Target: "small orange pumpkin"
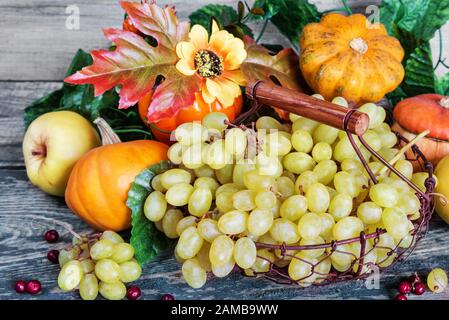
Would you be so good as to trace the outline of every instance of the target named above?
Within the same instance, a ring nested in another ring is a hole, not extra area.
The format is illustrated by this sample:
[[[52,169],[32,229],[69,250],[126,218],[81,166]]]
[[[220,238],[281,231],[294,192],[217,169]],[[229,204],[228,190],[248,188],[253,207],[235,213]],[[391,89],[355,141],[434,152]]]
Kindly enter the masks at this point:
[[[306,25],[300,37],[301,54],[300,59],[300,67],[306,81],[315,92],[323,95],[326,100],[330,101],[337,96],[341,96],[355,105],[366,102],[376,102],[380,100],[388,93],[396,89],[403,79],[404,75],[404,69],[401,63],[404,56],[404,51],[397,39],[388,35],[383,24],[371,24],[364,15],[358,14],[347,16],[337,13],[333,13],[324,16],[320,22]]]
[[[68,207],[82,219],[94,228],[102,231],[107,230],[120,231],[131,227],[131,212],[126,205],[127,195],[130,187],[136,176],[143,170],[151,165],[167,159],[168,146],[160,142],[148,140],[140,140],[121,143],[117,136],[103,119],[98,119],[96,122],[103,139],[103,146],[93,149],[84,155],[75,165],[70,176],[65,194],[65,199]]]
[[[417,145],[427,158],[435,166],[444,156],[449,154],[449,98],[438,94],[422,94],[417,96],[405,99],[397,104],[393,112],[395,122],[391,129],[401,134],[407,139],[412,140],[418,134],[426,130],[430,131],[426,137],[417,142]]]
[[[241,112],[243,103],[243,98],[240,96],[234,100],[234,104],[228,107],[224,108],[217,99],[209,104],[204,101],[201,94],[195,94],[195,100],[192,106],[180,110],[175,117],[162,119],[156,123],[150,123],[149,126],[156,139],[165,143],[169,144],[171,132],[176,129],[176,127],[185,122],[200,121],[209,113],[214,112],[221,112],[227,115],[230,121],[234,121]],[[153,92],[151,92],[138,102],[139,113],[143,122],[148,124],[147,117],[148,109],[151,102]]]

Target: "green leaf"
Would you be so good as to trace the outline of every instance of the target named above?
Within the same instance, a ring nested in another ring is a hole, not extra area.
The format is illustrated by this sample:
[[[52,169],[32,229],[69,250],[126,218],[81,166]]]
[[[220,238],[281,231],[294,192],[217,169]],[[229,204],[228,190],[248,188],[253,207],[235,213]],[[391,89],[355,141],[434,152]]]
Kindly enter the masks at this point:
[[[25,128],[28,128],[32,121],[33,121],[38,117],[43,114],[48,112],[53,111],[58,108],[61,99],[63,95],[63,89],[59,89],[54,91],[43,97],[33,102],[32,104],[25,108],[24,114],[24,118]]]
[[[297,48],[299,37],[306,24],[320,21],[321,14],[317,9],[315,5],[311,4],[306,0],[257,0],[255,3],[253,8],[260,8],[265,12],[265,16],[254,15],[251,17],[255,20],[268,19],[278,28],[281,33],[289,39]]]
[[[153,191],[151,185],[151,181],[153,177],[169,169],[170,165],[168,161],[163,161],[158,164],[151,166],[140,173],[135,179],[128,193],[128,198],[126,203],[127,207],[131,209],[132,213],[132,227],[130,244],[134,247],[136,260],[142,265],[152,260],[172,246],[173,241],[169,239],[161,232],[157,230],[153,222],[149,221],[144,214],[144,203],[149,194]]]
[[[210,31],[212,18],[216,20],[219,25],[220,29],[225,29],[234,35],[241,38],[245,35],[252,37],[254,36],[252,30],[245,24],[240,21],[238,12],[230,6],[217,4],[210,4],[203,7],[192,13],[189,17],[190,21],[192,25],[197,24],[201,25]]]
[[[435,80],[435,93],[437,93],[445,96],[449,96],[449,73],[446,73],[445,75]]]

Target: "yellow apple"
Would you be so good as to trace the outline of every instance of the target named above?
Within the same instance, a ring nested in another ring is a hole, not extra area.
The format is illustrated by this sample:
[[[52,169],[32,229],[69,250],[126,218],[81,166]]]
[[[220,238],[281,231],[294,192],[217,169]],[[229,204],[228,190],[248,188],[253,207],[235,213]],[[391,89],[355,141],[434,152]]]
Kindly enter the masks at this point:
[[[435,171],[435,175],[437,176],[439,182],[436,187],[435,191],[445,197],[447,199],[439,199],[437,195],[435,200],[436,206],[436,210],[439,215],[445,222],[449,224],[449,203],[446,202],[449,198],[449,156],[445,156],[444,158],[440,160],[436,167]]]
[[[63,196],[66,188],[70,173],[77,160],[89,150],[98,146],[101,144],[99,136],[88,120],[75,112],[67,111],[58,111],[44,114],[31,123],[25,134],[23,142],[23,151],[27,174],[31,182],[47,193],[58,196]]]

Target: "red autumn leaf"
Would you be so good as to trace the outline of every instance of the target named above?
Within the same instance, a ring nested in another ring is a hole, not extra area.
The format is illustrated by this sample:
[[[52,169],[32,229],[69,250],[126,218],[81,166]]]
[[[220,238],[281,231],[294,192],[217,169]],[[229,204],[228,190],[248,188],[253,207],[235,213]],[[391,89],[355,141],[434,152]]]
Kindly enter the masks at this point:
[[[267,49],[261,45],[259,45],[252,39],[246,36],[244,38],[245,46],[247,53],[247,58],[241,66],[242,71],[247,81],[267,80],[273,81],[273,77],[284,87],[291,89],[295,89],[300,91],[304,91],[304,82],[299,67],[299,62],[297,54],[290,48],[283,49],[278,54],[274,55]]]
[[[178,22],[178,19],[173,8],[168,6],[164,8],[162,8],[154,4],[122,1],[120,4],[127,14],[133,25],[141,32],[156,39],[159,46],[164,46],[173,50],[175,50],[177,43],[186,39],[189,33],[190,25],[188,22]]]

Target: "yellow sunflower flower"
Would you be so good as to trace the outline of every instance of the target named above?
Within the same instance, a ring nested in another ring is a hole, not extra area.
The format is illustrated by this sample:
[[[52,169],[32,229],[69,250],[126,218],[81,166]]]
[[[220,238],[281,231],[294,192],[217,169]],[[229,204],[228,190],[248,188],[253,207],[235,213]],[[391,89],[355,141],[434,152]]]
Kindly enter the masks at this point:
[[[189,41],[184,41],[177,44],[176,51],[177,55],[180,59],[176,65],[177,70],[183,74],[189,76],[196,76],[201,83],[201,93],[203,98],[207,103],[211,103],[217,99],[225,107],[231,106],[234,103],[234,99],[241,95],[241,91],[240,86],[247,85],[240,67],[247,56],[243,41],[235,37],[225,30],[219,30],[218,25],[213,20],[212,31],[209,39],[207,30],[200,25],[194,25],[189,34]]]

